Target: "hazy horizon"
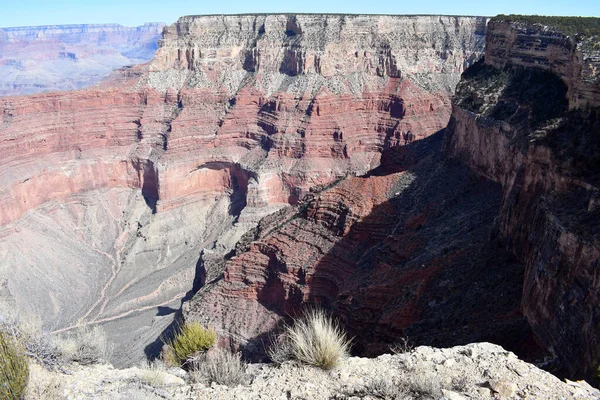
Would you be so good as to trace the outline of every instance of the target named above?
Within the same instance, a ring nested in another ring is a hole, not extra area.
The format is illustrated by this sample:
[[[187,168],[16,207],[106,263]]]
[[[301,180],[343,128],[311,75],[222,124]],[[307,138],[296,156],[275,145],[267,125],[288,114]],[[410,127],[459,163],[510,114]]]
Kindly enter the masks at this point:
[[[188,0],[184,0],[173,3],[152,0],[148,1],[134,0],[125,3],[115,0],[92,0],[85,2],[69,0],[48,1],[38,0],[24,0],[20,2],[12,2],[3,6],[3,12],[0,16],[0,27],[9,28],[15,27],[49,25],[116,24],[131,27],[153,22],[174,23],[180,16],[193,15],[236,14],[279,14],[283,13],[296,14],[374,14],[397,15],[452,15],[493,16],[499,14],[525,14],[579,16],[600,16],[600,3],[587,0],[575,0],[568,2],[535,0],[526,2],[514,0],[506,0],[495,4],[483,1],[470,1],[450,2],[439,0],[431,0],[410,4],[401,4],[392,1],[364,2],[353,0],[306,0],[300,5],[291,5],[286,2],[270,0],[253,3],[239,0],[206,3]]]

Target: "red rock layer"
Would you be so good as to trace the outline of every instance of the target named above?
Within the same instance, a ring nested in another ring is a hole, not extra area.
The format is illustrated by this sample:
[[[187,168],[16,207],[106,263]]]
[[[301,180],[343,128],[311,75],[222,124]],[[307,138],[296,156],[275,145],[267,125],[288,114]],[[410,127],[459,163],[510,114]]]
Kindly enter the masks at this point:
[[[268,218],[246,240],[255,240],[239,247],[236,253],[225,265],[222,279],[206,285],[184,308],[184,316],[216,327],[223,336],[253,355],[261,352],[261,341],[284,320],[310,304],[323,304],[343,321],[350,334],[356,337],[354,351],[359,354],[372,355],[387,351],[389,345],[407,335],[415,342],[442,345],[468,340],[494,340],[515,349],[528,337],[528,330],[518,310],[522,275],[520,267],[506,259],[507,255],[489,244],[487,237],[499,203],[499,188],[484,180],[479,181],[461,166],[446,164],[439,153],[441,136],[410,145],[392,159],[416,160],[405,164],[395,164],[379,169],[377,175],[347,178],[330,188],[309,195],[294,208]],[[407,169],[403,173],[389,171]]]
[[[450,41],[451,47],[469,39],[469,49],[455,54],[456,64],[439,64],[444,59],[426,49],[418,49],[423,58],[413,62],[400,52],[387,54],[397,67],[373,69],[369,60],[385,48],[386,33],[382,33],[382,44],[368,45],[357,43],[355,37],[331,38],[331,54],[321,57],[324,64],[345,44],[363,51],[365,57],[343,61],[334,76],[321,76],[310,70],[294,75],[284,64],[273,70],[267,61],[277,63],[265,45],[286,48],[291,45],[278,24],[288,16],[255,16],[266,26],[264,35],[257,27],[239,30],[233,28],[236,18],[245,21],[246,17],[228,17],[222,29],[232,40],[221,43],[206,31],[210,17],[183,19],[178,23],[189,27],[189,31],[166,35],[156,59],[150,65],[123,70],[98,89],[69,93],[57,93],[26,98],[7,98],[3,100],[3,124],[0,136],[3,175],[0,180],[0,195],[5,206],[0,212],[0,226],[18,219],[28,210],[47,201],[85,190],[119,186],[141,188],[146,196],[157,201],[157,212],[209,198],[240,186],[247,194],[247,204],[259,206],[280,203],[295,203],[312,186],[329,182],[349,173],[363,173],[377,166],[382,149],[430,135],[444,126],[449,116],[450,92],[440,82],[455,79],[463,68],[463,61],[480,53],[479,45],[468,32],[480,30],[481,19],[458,19],[461,28]],[[431,19],[357,18],[356,28],[385,22],[392,31],[406,32],[421,24],[435,47],[441,46],[436,29],[448,35],[445,25]],[[172,58],[173,49],[185,40],[191,48],[204,42],[216,53],[196,55],[183,69]],[[307,26],[294,37],[294,48],[313,52],[315,44],[311,25],[317,16],[296,21],[297,27]],[[245,49],[260,49],[261,60],[256,72],[247,71],[243,59],[231,59],[241,51],[238,45]],[[427,69],[418,72],[432,75],[433,89],[426,89],[412,70],[421,66]],[[272,80],[288,81],[287,86],[272,86]],[[248,34],[257,36],[257,43],[247,41]],[[402,77],[401,66],[406,68],[406,77]],[[250,176],[254,183],[248,187]]]

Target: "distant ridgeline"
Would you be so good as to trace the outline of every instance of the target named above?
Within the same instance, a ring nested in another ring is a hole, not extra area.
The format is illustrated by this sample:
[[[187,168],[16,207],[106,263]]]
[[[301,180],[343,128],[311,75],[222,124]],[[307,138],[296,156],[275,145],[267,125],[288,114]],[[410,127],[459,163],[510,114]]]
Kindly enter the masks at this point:
[[[0,96],[9,96],[54,91],[74,90],[93,85],[111,73],[115,68],[147,62],[152,59],[157,48],[164,24],[160,23],[148,23],[138,27],[127,27],[115,24],[67,25],[0,28]]]

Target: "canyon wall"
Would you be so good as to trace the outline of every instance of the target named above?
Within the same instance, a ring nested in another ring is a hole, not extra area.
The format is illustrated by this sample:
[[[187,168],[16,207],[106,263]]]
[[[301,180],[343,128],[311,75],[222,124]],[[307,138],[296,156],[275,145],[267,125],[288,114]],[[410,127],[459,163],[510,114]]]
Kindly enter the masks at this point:
[[[170,321],[182,300],[219,274],[206,266],[234,250],[236,243],[264,217],[302,199],[313,186],[332,184],[344,176],[362,174],[379,166],[383,150],[427,137],[445,126],[450,115],[450,97],[462,71],[482,55],[486,18],[316,15],[186,16],[166,29],[153,62],[119,70],[94,89],[2,99],[0,208],[0,295],[23,312],[41,315],[45,326],[60,332],[84,323],[103,324],[118,343],[119,366],[136,362]]]
[[[600,323],[598,312],[598,270],[600,259],[600,215],[597,205],[600,164],[598,157],[600,148],[598,110],[600,86],[596,67],[599,54],[582,51],[581,44],[549,27],[525,25],[497,18],[488,25],[485,63],[474,66],[465,73],[458,87],[450,125],[446,150],[486,177],[503,184],[503,196],[499,228],[509,250],[525,263],[525,276],[521,308],[542,344],[552,352],[555,363],[547,365],[566,376],[591,377],[599,358]]]
[[[486,44],[486,50],[485,54],[486,64],[502,69],[507,64],[538,68],[548,70],[557,75],[566,83],[569,91],[568,96],[571,108],[600,105],[600,94],[598,87],[598,69],[600,65],[600,58],[593,45],[593,40],[589,43],[577,41],[556,29],[540,24],[534,24],[522,22],[511,22],[500,17],[491,22]]]
[[[153,59],[164,23],[148,23],[138,27],[125,27],[117,24],[69,25],[0,28],[0,96],[22,95],[53,91],[78,89],[95,84],[110,74],[113,69],[145,62]]]

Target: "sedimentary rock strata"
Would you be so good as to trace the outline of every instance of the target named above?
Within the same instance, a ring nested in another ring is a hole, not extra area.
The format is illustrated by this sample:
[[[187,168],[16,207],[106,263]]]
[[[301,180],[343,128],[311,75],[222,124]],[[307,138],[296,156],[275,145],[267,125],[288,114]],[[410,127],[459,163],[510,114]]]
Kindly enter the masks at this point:
[[[443,345],[488,339],[522,351],[530,339],[528,327],[519,310],[523,273],[521,265],[489,239],[500,202],[500,187],[471,174],[468,169],[444,159],[441,153],[442,132],[427,139],[384,153],[387,162],[369,176],[349,177],[322,190],[316,189],[299,203],[265,219],[240,242],[234,255],[222,267],[223,275],[207,283],[183,309],[186,318],[197,319],[219,329],[223,341],[242,348],[248,356],[259,358],[270,333],[277,332],[278,324],[308,305],[321,305],[331,310],[355,339],[353,350],[356,354],[375,355],[387,351],[394,342],[407,335],[416,342]],[[537,351],[533,345],[530,356]]]
[[[80,323],[103,323],[119,339],[121,363],[134,362],[144,346],[158,336],[187,292],[196,290],[213,272],[205,266],[233,249],[240,238],[264,216],[302,199],[314,185],[327,185],[348,174],[362,174],[379,166],[382,150],[428,136],[444,127],[450,114],[450,97],[462,70],[481,56],[486,18],[316,15],[186,16],[166,30],[154,60],[148,64],[118,71],[99,87],[82,91],[2,98],[0,197],[0,252],[7,261],[0,267],[2,294],[24,311],[42,315],[46,326],[59,331]]]

